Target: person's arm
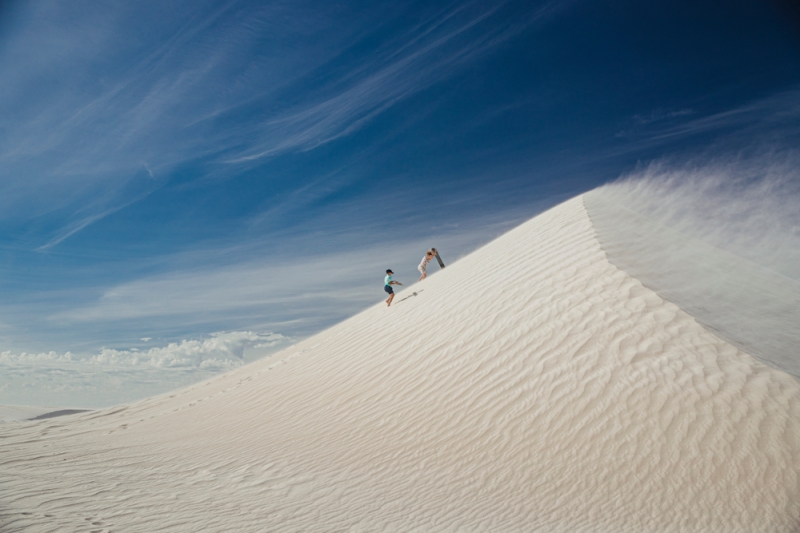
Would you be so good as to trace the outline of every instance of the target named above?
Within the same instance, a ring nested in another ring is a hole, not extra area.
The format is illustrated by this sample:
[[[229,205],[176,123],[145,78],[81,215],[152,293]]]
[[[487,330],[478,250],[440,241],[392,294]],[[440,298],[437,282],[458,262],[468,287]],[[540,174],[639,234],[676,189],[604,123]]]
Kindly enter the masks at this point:
[[[393,280],[392,282],[391,280],[391,284],[400,285],[402,285],[402,283]]]

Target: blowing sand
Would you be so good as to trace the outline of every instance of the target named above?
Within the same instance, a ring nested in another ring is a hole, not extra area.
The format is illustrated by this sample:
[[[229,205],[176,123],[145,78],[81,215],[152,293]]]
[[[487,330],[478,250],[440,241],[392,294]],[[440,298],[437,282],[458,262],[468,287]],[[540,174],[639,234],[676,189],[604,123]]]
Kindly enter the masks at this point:
[[[542,214],[422,282],[399,293],[390,309],[382,303],[281,353],[196,386],[130,405],[62,418],[0,426],[0,531],[26,531],[238,531],[434,531],[483,532],[800,531],[800,385],[794,377],[765,365],[710,332],[675,305],[664,300],[607,261],[581,196]]]

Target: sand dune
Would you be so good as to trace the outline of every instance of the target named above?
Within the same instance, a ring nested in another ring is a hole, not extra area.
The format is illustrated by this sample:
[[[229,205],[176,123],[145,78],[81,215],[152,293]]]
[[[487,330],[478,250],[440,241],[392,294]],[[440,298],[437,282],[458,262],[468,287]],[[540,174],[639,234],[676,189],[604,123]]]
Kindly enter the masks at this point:
[[[22,406],[18,406],[0,405],[0,423],[19,422],[17,421],[28,420],[58,410],[58,408],[50,407]]]
[[[800,378],[800,282],[747,260],[726,250],[718,248],[647,216],[636,209],[644,210],[636,203],[637,197],[630,193],[631,186],[624,182],[605,186],[586,194],[584,201],[602,247],[613,264],[688,313],[718,336],[770,365]],[[785,244],[772,242],[777,248]]]
[[[221,531],[459,531],[616,531],[800,531],[800,385],[794,377],[765,365],[707,330],[694,318],[609,262],[580,196],[542,214],[422,282],[399,293],[391,309],[381,304],[274,356],[196,386],[133,404],[64,418],[4,425],[0,430],[0,529],[4,531]]]

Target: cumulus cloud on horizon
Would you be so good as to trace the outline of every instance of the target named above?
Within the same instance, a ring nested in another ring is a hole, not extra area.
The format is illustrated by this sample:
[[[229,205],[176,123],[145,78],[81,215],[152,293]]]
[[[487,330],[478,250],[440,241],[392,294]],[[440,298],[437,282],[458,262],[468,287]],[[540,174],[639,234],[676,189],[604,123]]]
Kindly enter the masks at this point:
[[[145,350],[135,348],[124,350],[104,347],[95,354],[74,354],[68,351],[61,353],[53,351],[36,353],[14,353],[8,350],[0,352],[0,363],[66,363],[129,366],[148,365],[158,368],[175,367],[191,367],[208,368],[214,366],[226,368],[242,365],[245,350],[270,348],[290,339],[278,333],[256,333],[251,331],[213,332],[207,339],[195,339],[169,343],[165,346],[155,347]]]
[[[191,384],[235,368],[288,344],[292,339],[277,333],[259,333],[251,331],[216,332],[203,339],[188,339],[144,350],[103,348],[96,353],[78,354],[67,352],[14,353],[10,351],[0,352],[0,364],[5,369],[0,379],[0,404],[96,407],[135,400]]]

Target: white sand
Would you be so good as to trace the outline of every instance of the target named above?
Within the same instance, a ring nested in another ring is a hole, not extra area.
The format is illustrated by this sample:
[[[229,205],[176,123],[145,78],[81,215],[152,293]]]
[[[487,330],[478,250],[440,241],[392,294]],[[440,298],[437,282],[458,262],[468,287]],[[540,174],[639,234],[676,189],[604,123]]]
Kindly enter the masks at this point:
[[[20,406],[0,405],[0,423],[8,423],[26,420],[58,410],[60,408],[52,407]]]
[[[610,262],[689,314],[716,335],[769,365],[800,378],[800,282],[700,240],[636,211],[642,208],[641,195],[636,195],[635,184],[622,182],[605,186],[584,195],[584,203],[603,249]],[[775,248],[788,244],[783,242],[771,242]]]
[[[0,531],[107,531],[130,532],[177,531],[313,531],[484,532],[799,531],[800,523],[800,383],[790,375],[768,367],[704,329],[694,319],[607,262],[580,196],[538,217],[397,296],[391,309],[381,304],[272,357],[196,386],[124,407],[0,428]]]

